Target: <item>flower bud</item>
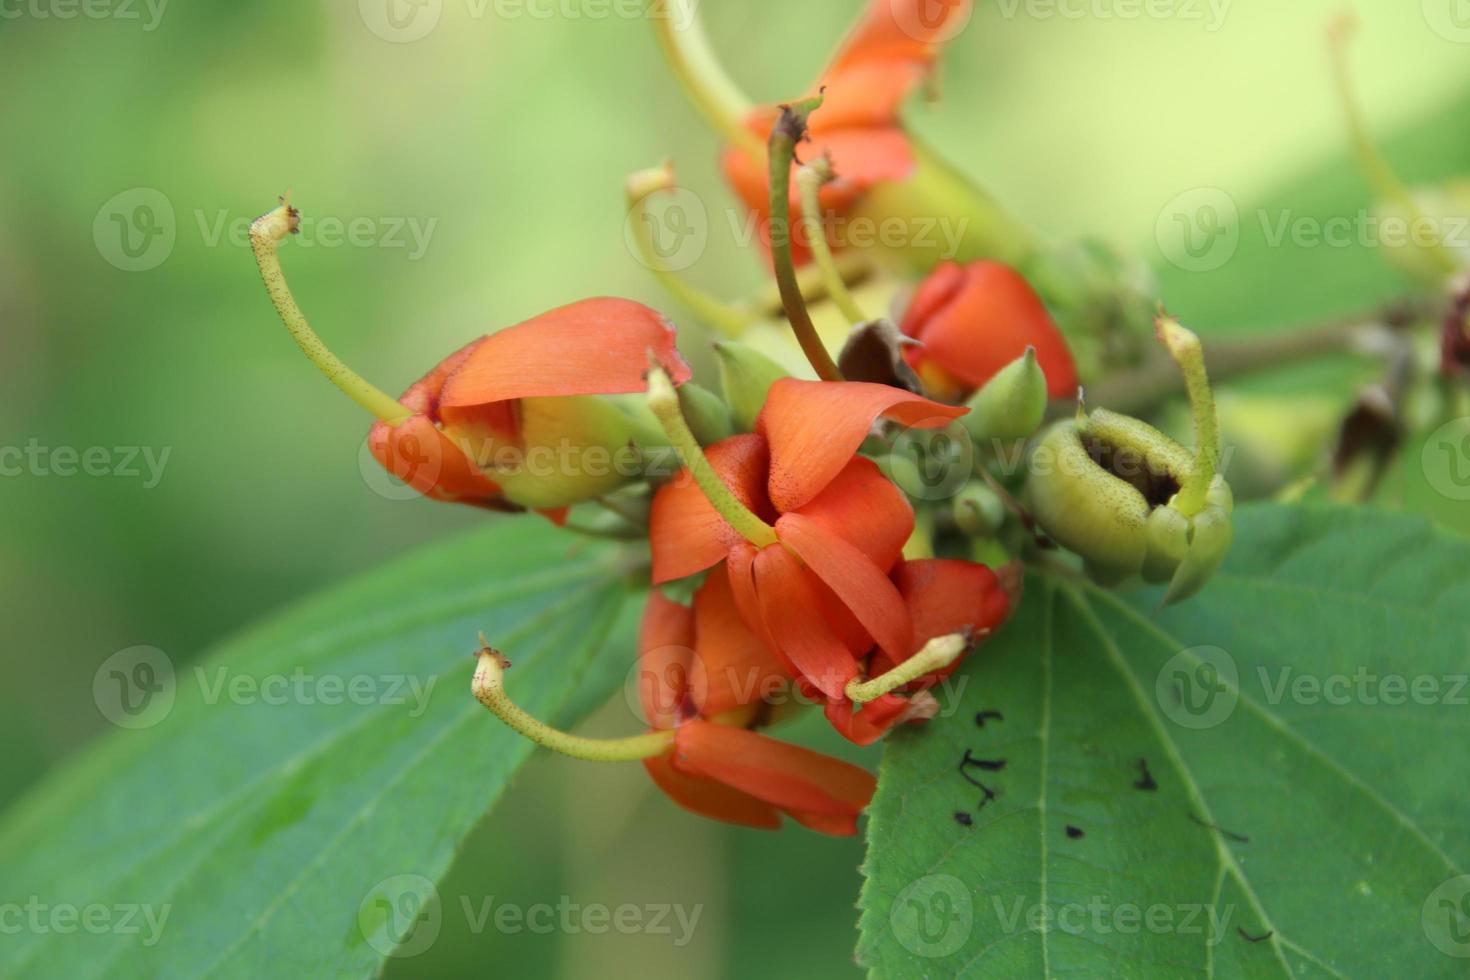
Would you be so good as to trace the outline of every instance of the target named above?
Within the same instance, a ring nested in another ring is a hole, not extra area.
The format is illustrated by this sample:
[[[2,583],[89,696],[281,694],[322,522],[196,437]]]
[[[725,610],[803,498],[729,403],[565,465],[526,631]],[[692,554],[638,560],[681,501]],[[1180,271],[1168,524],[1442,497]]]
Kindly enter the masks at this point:
[[[735,434],[729,406],[710,390],[692,382],[687,382],[678,389],[681,409],[690,428],[701,445],[709,446]]]
[[[1004,523],[1006,516],[1005,504],[994,490],[982,483],[972,483],[964,488],[953,502],[953,517],[957,526],[967,536],[977,538],[988,538],[994,536]]]
[[[754,431],[755,423],[771,386],[776,381],[789,376],[788,372],[766,355],[745,344],[733,342],[721,342],[714,345],[719,361],[722,387],[736,430],[743,432]]]
[[[1024,354],[1001,370],[966,403],[971,413],[960,420],[976,443],[987,443],[992,440],[1009,441],[1028,438],[1039,429],[1043,421],[1047,405],[1047,383],[1045,375],[1037,361],[1034,347],[1028,346]]]

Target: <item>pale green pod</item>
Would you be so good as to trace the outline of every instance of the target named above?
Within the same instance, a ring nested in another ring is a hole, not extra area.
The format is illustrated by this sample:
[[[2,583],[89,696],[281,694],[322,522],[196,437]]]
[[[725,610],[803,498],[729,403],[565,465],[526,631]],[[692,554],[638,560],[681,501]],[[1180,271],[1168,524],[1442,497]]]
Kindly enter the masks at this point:
[[[1216,572],[1229,552],[1233,538],[1233,526],[1229,513],[1219,506],[1210,505],[1192,520],[1192,537],[1190,547],[1174,576],[1161,605],[1168,605],[1182,601],[1197,593]]]
[[[1148,546],[1146,529],[1150,505],[1137,487],[1100,466],[1089,451],[1075,421],[1069,420],[1054,424],[1033,448],[1029,461],[1028,493],[1032,513],[1043,530],[1058,543],[1085,559],[1100,580],[1117,581],[1139,572]]]
[[[1171,580],[1184,560],[1190,546],[1191,530],[1190,521],[1171,507],[1154,508],[1148,519],[1148,542],[1146,555],[1142,570],[1143,579],[1152,584],[1162,584]]]

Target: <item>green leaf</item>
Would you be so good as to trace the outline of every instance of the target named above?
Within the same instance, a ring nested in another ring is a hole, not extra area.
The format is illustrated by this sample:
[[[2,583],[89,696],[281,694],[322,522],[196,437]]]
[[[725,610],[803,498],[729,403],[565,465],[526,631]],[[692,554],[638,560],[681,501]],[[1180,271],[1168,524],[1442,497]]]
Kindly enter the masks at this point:
[[[110,735],[28,798],[0,823],[0,903],[38,906],[39,926],[28,924],[0,944],[0,974],[68,977],[261,976],[374,975],[398,935],[411,947],[436,930],[438,906],[423,900],[446,870],[461,840],[496,800],[533,747],[487,714],[468,691],[479,629],[512,659],[511,691],[531,712],[569,724],[605,700],[627,673],[636,616],[626,559],[614,549],[585,547],[542,522],[507,519],[358,579],[224,644],[202,663],[178,667],[173,708],[153,726]],[[73,907],[98,917],[103,929],[57,926],[54,910]],[[423,912],[417,933],[405,928]]]
[[[1036,576],[1012,621],[966,663],[954,711],[894,738],[885,751],[870,822],[859,958],[876,976],[1463,977],[1470,960],[1470,829],[1464,796],[1470,770],[1466,675],[1470,641],[1470,544],[1415,519],[1369,511],[1264,507],[1241,508],[1235,552],[1200,597],[1154,617],[1157,589],[1127,599],[1075,582]],[[989,803],[961,771],[966,753],[993,766],[962,769],[997,794]]]

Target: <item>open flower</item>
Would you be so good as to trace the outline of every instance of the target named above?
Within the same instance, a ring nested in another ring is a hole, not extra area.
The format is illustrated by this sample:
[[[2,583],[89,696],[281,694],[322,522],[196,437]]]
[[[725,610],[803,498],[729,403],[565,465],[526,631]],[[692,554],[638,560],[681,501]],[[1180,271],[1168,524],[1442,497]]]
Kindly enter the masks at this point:
[[[964,217],[962,253],[997,254],[1029,248],[1030,236],[1014,225],[991,200],[919,145],[901,124],[900,110],[905,99],[928,78],[944,44],[970,18],[971,0],[873,0],[812,90],[825,95],[821,111],[812,116],[804,158],[828,157],[835,179],[823,186],[819,198],[824,220],[858,214],[874,219],[946,215]],[[743,131],[722,153],[721,167],[735,192],[764,226],[770,221],[769,168],[763,145],[779,117],[779,106],[762,106],[746,111],[737,124]],[[938,258],[916,240],[906,250],[919,253],[917,267],[928,268]],[[846,245],[846,236],[828,220],[827,237],[833,251]],[[809,250],[797,241],[793,249],[797,264],[807,261]],[[795,188],[790,197],[794,217],[800,208]]]
[[[956,559],[922,559],[900,562],[893,571],[892,580],[902,596],[912,622],[912,638],[904,655],[897,657],[880,648],[873,648],[864,659],[864,673],[872,677],[886,675],[921,655],[933,642],[959,634],[968,648],[1002,624],[1013,606],[1013,599],[994,571],[984,565]],[[900,722],[925,718],[932,701],[886,693],[858,705],[848,696],[826,699],[826,716],[840,734],[859,745],[871,744]],[[927,690],[957,669],[962,658],[956,655],[943,666],[919,674],[898,689],[910,695]]]
[[[735,824],[772,829],[779,827],[781,813],[814,830],[837,835],[856,834],[856,820],[875,792],[875,779],[863,769],[804,748],[772,739],[754,731],[771,707],[761,698],[783,688],[786,675],[780,663],[745,625],[736,607],[727,576],[719,569],[696,592],[692,609],[653,591],[646,606],[639,639],[640,699],[652,730],[674,732],[669,751],[642,760],[651,778],[676,803],[696,813]]]
[[[828,698],[842,698],[845,685],[860,673],[856,652],[878,647],[901,659],[911,653],[912,619],[899,591],[888,576],[913,528],[913,513],[906,498],[871,461],[854,455],[880,415],[919,428],[942,427],[966,412],[881,384],[810,382],[782,378],[772,386],[754,434],[731,437],[702,452],[674,441],[689,468],[657,492],[649,520],[655,584],[674,581],[726,563],[737,605],[750,628],[798,674]],[[655,412],[664,418],[654,387]]]
[[[475,341],[451,355],[395,400],[360,376],[333,355],[308,322],[289,289],[278,257],[278,245],[299,228],[300,214],[285,201],[250,225],[250,239],[267,291],[283,323],[308,359],[335,385],[378,418],[368,439],[371,452],[389,471],[427,497],[498,509],[537,508],[556,518],[568,505],[601,496],[642,475],[638,450],[645,441],[662,442],[641,398],[630,400],[617,397],[645,391],[650,357],[677,385],[689,380],[691,371],[675,347],[675,326],[652,308],[623,298],[593,298],[563,306]]]
[[[1071,397],[1077,390],[1078,376],[1070,349],[1039,296],[1019,273],[1000,262],[978,261],[964,265],[947,261],[936,268],[918,287],[900,323],[900,331],[920,342],[905,354],[930,391],[959,400],[980,387],[1031,347],[1046,378],[1048,395],[1053,398]]]

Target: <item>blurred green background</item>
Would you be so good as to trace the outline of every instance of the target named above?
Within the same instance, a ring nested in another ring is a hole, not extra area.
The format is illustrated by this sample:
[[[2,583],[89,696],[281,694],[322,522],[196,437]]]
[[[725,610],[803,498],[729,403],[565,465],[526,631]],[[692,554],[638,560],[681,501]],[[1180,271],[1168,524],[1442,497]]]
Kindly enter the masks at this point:
[[[0,478],[0,584],[9,642],[0,653],[0,805],[107,726],[91,700],[92,673],[110,653],[139,643],[160,647],[183,665],[221,635],[357,570],[492,517],[401,497],[363,459],[367,419],[302,362],[264,298],[242,229],[289,186],[309,228],[283,255],[296,292],[315,325],[348,363],[392,391],[477,334],[587,295],[620,294],[672,308],[624,244],[623,175],[669,156],[711,213],[709,245],[690,275],[732,296],[760,283],[757,265],[732,237],[714,164],[716,141],[669,80],[646,21],[603,15],[598,0],[530,0],[529,5],[429,0],[436,26],[414,41],[382,37],[382,0],[70,4],[63,0],[0,4],[0,60],[8,81],[0,118],[0,447],[105,448],[116,472],[136,446],[166,462],[156,485],[140,455],[137,476],[26,473]],[[1050,237],[1090,233],[1159,260],[1154,228],[1180,193],[1216,187],[1242,205],[1271,199],[1310,214],[1326,194],[1369,196],[1348,166],[1323,43],[1324,24],[1344,5],[1326,0],[1177,0],[1151,18],[1126,0],[984,1],[945,59],[941,103],[915,105],[910,124]],[[687,817],[652,792],[640,773],[543,757],[528,768],[444,885],[445,933],[426,955],[389,966],[389,976],[453,975],[473,967],[507,975],[850,975],[861,846],[789,829],[777,836],[731,830]],[[1470,24],[1449,19],[1460,0],[1357,2],[1364,26],[1353,56],[1368,113],[1414,180],[1470,170],[1465,126],[1451,124],[1470,84]],[[1369,248],[1288,256],[1247,236],[1236,259],[1201,274],[1160,265],[1166,297],[1205,334],[1357,309],[1403,285]],[[759,101],[795,96],[815,77],[861,0],[703,0],[700,13],[736,79]],[[669,936],[470,934],[459,900],[556,904],[562,895],[581,903],[670,902],[703,909],[691,943],[677,949]]]

